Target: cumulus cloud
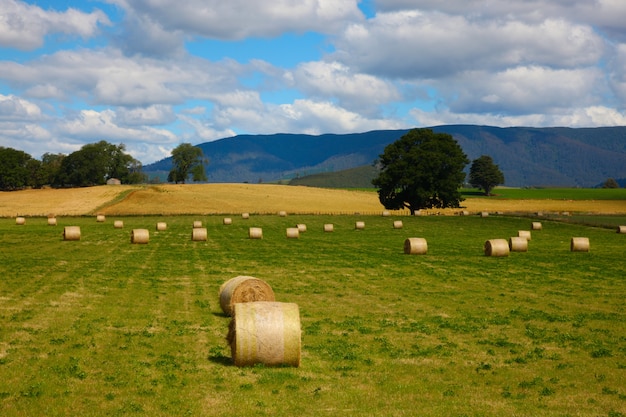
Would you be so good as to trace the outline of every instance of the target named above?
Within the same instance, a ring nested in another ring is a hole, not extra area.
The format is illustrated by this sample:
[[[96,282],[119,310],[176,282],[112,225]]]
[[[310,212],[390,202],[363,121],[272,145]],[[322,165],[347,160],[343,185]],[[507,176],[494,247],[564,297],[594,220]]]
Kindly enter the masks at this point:
[[[98,30],[100,25],[109,25],[110,21],[104,13],[98,10],[88,13],[71,8],[63,12],[44,10],[40,7],[15,0],[0,0],[0,45],[23,50],[31,50],[42,46],[44,39],[47,35],[59,33],[87,38],[92,37]]]
[[[7,96],[0,94],[0,120],[5,120],[14,121],[25,120],[38,121],[42,116],[42,112],[38,105],[13,95],[9,95]]]

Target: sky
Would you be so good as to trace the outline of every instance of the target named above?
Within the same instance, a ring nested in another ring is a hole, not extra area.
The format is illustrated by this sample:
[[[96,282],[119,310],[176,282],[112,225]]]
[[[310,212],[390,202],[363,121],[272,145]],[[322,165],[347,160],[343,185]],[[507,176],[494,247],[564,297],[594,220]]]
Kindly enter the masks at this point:
[[[381,129],[400,129],[451,124],[474,124],[498,126],[553,126],[588,127],[626,125],[626,0],[361,0],[58,0],[38,1],[0,0],[0,146],[23,150],[39,160],[44,153],[70,153],[86,144],[101,141],[125,145],[127,152],[146,165],[171,155],[171,150],[182,143],[198,144],[240,134],[304,133],[355,133]]]

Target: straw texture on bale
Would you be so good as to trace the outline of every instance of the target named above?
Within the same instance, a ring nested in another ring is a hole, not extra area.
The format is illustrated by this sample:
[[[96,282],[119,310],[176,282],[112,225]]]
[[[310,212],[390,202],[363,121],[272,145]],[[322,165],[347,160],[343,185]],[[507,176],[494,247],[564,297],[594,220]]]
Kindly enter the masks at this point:
[[[251,227],[250,229],[249,227],[249,238],[252,239],[262,239],[263,237],[263,235],[262,228],[255,227]]]
[[[220,306],[223,312],[228,315],[232,315],[233,311],[234,305],[238,303],[246,303],[258,301],[263,301],[270,302],[275,301],[275,295],[270,285],[260,279],[250,276],[237,276],[227,281],[220,286],[219,293]]]
[[[16,217],[16,225],[24,225],[26,221],[27,220],[23,217]]]
[[[123,221],[119,220],[115,220],[117,221],[114,221],[114,228],[119,229],[123,228],[124,224]]]
[[[64,240],[71,241],[76,241],[80,240],[81,236],[81,230],[79,226],[66,226],[64,229],[63,236]]]
[[[527,252],[528,250],[528,239],[525,239],[527,238],[520,236],[516,236],[518,237],[511,237],[509,240],[509,248],[511,252]]]
[[[149,231],[146,229],[133,229],[131,233],[131,243],[136,244],[147,244],[149,241]]]
[[[428,249],[427,241],[423,238],[407,238],[404,242],[404,254],[426,254]]]
[[[574,237],[571,239],[570,250],[573,252],[589,252],[590,248],[589,238],[585,237]]]
[[[49,217],[47,220],[47,224],[51,226],[56,226],[57,224],[57,219],[54,217]]]
[[[226,225],[231,225],[232,223],[232,218],[224,218],[223,220],[223,224]]]
[[[156,226],[156,230],[159,231],[163,231],[167,230],[167,223],[165,222],[157,222]]]
[[[300,235],[299,229],[294,227],[295,228],[287,228],[286,231],[286,237],[289,238],[295,238],[295,239],[299,238],[299,233]]]
[[[333,232],[334,230],[334,225],[332,224],[324,224],[323,230],[325,231],[323,232]]]
[[[262,364],[268,366],[288,366],[299,367],[301,359],[301,329],[298,305],[293,303],[263,302],[235,303],[233,317],[229,326],[229,331],[227,339],[230,345],[233,362],[237,366],[251,366],[257,364]]]
[[[193,228],[192,231],[192,235],[191,240],[194,241],[206,241],[207,239],[207,229],[205,228]]]
[[[193,228],[202,228],[202,221],[194,221],[193,224]]]
[[[104,214],[98,214],[96,217],[96,221],[99,222],[105,222],[106,218]]]
[[[306,224],[297,224],[296,227],[300,233],[303,233],[307,231],[307,227]]]
[[[621,225],[617,227],[617,233],[622,234],[626,234],[626,226],[622,225]]]
[[[358,230],[363,230],[365,227],[365,223],[362,221],[357,221],[355,224],[355,229]]]
[[[531,239],[531,231],[523,230],[519,230],[518,233],[518,237],[521,237],[526,239],[530,241]]]
[[[505,239],[492,239],[486,241],[484,245],[484,252],[486,256],[501,257],[508,256],[510,251],[508,241]]]
[[[241,215],[243,219],[249,219],[249,213],[245,212],[246,213],[242,213],[242,215]]]
[[[397,220],[393,222],[393,228],[396,229],[402,229],[403,227],[403,222],[401,220]]]

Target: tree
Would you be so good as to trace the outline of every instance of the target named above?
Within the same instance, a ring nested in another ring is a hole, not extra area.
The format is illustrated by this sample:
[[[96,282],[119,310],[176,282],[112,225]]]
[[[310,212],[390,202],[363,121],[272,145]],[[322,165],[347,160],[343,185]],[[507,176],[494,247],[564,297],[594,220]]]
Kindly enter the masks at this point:
[[[203,153],[201,148],[194,146],[189,143],[183,143],[172,150],[172,155],[173,167],[168,176],[168,181],[178,183],[182,181],[183,185],[191,173],[193,181],[207,181],[207,177],[205,172],[204,165],[207,161],[203,156]]]
[[[603,183],[602,188],[619,188],[619,184],[618,183],[614,178],[609,178]]]
[[[429,129],[413,129],[404,135],[397,141],[388,145],[379,157],[380,175],[371,182],[378,188],[379,200],[386,209],[397,209],[408,208],[413,216],[418,209],[429,208],[438,208],[459,207],[462,198],[459,190],[465,178],[464,168],[469,161],[459,145],[451,135],[443,133],[436,133]]]
[[[472,186],[484,191],[485,195],[489,196],[494,187],[501,184],[504,184],[505,180],[503,174],[490,156],[482,155],[482,156],[474,160],[470,168],[469,181]]]
[[[28,186],[32,185],[31,175],[36,161],[28,153],[10,148],[0,147],[0,190],[9,191],[22,189]]]

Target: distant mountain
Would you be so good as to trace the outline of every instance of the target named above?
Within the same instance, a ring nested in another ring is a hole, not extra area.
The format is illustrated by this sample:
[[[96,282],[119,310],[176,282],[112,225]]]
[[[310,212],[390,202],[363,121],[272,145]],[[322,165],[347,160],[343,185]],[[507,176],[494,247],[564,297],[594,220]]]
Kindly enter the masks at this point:
[[[626,127],[584,128],[534,128],[518,127],[504,128],[470,125],[447,125],[432,127],[433,131],[449,133],[456,139],[470,160],[489,154],[504,173],[507,186],[566,186],[593,187],[611,177],[617,179],[626,178]],[[198,145],[209,159],[207,171],[210,182],[270,182],[315,174],[340,171],[372,164],[383,151],[386,145],[399,138],[409,130],[382,130],[363,133],[345,134],[304,135],[300,134],[241,135]],[[151,177],[159,177],[163,182],[172,166],[171,157],[144,167],[144,172]]]

